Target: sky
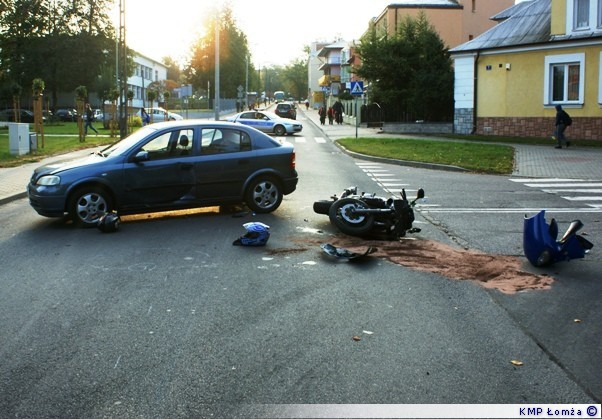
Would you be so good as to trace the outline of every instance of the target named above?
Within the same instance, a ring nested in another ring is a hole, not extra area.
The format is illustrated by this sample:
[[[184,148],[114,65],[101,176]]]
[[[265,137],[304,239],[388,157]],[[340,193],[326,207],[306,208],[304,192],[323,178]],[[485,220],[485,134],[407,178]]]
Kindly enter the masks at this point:
[[[391,1],[387,0],[237,0],[228,0],[238,28],[246,34],[252,61],[256,68],[277,65],[286,65],[295,59],[304,57],[303,47],[315,41],[334,41],[340,38],[349,41],[357,40],[368,27],[369,20],[380,14]],[[168,2],[153,0],[125,0],[126,32],[126,41],[129,47],[148,57],[159,60],[166,56],[185,62],[185,58],[190,46],[204,31],[202,26],[205,16],[215,10],[215,4],[223,4],[224,0],[172,0]],[[115,15],[115,23],[119,19]],[[117,5],[120,1],[114,0]]]
[[[315,41],[333,42],[339,39],[347,41],[358,40],[367,29],[370,19],[379,15],[393,0],[210,0],[171,0],[167,2],[155,0],[123,0],[125,5],[126,27],[126,41],[129,47],[142,54],[159,61],[167,55],[184,64],[191,45],[204,33],[203,23],[208,13],[214,13],[216,5],[229,4],[233,12],[237,27],[246,34],[252,62],[256,68],[278,65],[284,66],[299,58],[304,58],[303,48]],[[114,22],[118,22],[118,13],[114,11]],[[117,7],[120,0],[114,0]]]

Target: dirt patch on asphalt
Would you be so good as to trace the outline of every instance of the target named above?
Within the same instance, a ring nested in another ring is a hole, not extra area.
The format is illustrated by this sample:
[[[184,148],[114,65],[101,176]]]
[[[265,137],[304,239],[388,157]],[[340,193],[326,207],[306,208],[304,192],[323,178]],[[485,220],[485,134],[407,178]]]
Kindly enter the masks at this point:
[[[337,247],[342,247],[351,251],[359,253],[365,252],[367,247],[373,246],[379,250],[369,256],[384,258],[394,263],[417,270],[435,273],[456,280],[469,280],[474,281],[487,288],[496,289],[507,294],[512,294],[519,291],[549,289],[554,280],[548,275],[530,273],[522,269],[523,262],[518,257],[494,255],[459,249],[434,241],[408,238],[403,238],[398,241],[369,240],[348,236],[331,236],[327,242]],[[316,246],[326,242],[316,242]]]

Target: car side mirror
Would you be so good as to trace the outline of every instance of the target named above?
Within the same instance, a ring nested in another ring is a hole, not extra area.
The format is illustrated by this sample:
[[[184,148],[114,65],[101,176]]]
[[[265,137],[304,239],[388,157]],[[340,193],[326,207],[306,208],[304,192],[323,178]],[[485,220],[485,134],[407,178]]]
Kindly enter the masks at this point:
[[[149,160],[149,155],[148,151],[144,150],[140,150],[134,157],[134,162],[138,162],[147,161]]]

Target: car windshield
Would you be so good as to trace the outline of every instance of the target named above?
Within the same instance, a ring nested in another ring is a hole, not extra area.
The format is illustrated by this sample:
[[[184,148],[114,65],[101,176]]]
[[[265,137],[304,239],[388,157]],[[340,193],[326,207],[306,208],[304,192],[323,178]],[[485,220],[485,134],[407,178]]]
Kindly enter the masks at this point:
[[[119,141],[100,151],[100,154],[106,157],[113,155],[120,155],[128,150],[137,143],[143,138],[156,131],[156,129],[151,126],[146,126],[141,128],[127,137],[120,141]]]

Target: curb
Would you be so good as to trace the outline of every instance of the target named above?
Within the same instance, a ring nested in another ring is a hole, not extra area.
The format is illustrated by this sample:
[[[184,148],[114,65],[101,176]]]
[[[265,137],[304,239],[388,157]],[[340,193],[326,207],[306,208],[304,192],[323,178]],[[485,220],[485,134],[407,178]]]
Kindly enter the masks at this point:
[[[342,151],[346,154],[356,158],[368,161],[379,162],[396,165],[445,171],[462,172],[470,172],[470,170],[458,166],[421,162],[404,160],[371,156],[351,151],[347,149],[337,141],[331,139],[326,131],[311,118],[306,118]]]

